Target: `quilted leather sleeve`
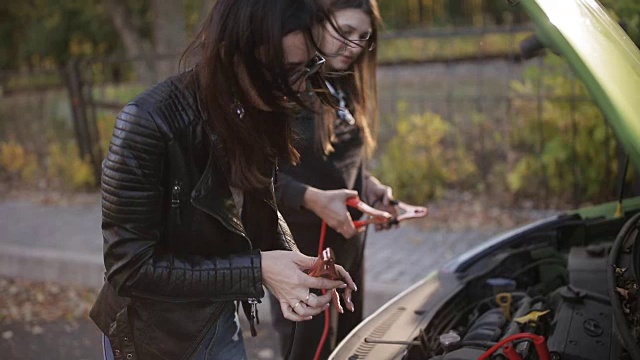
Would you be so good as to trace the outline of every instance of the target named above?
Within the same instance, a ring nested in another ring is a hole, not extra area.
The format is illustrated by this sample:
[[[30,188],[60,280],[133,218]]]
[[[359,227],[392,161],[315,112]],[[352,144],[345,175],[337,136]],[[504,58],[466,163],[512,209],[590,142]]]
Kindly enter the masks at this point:
[[[208,258],[196,256],[177,256],[167,251],[160,243],[163,220],[164,191],[162,186],[163,168],[168,141],[167,136],[152,113],[131,102],[117,117],[107,157],[103,163],[102,184],[102,226],[104,245],[104,261],[108,280],[120,296],[154,298],[170,301],[179,301],[205,299],[222,300],[238,300],[263,297],[264,293],[262,286],[261,259],[259,251],[222,258]]]

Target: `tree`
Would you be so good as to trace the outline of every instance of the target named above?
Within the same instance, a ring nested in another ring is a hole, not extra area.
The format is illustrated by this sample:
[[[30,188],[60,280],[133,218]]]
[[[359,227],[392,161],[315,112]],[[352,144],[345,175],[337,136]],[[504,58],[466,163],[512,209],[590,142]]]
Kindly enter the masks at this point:
[[[136,60],[134,65],[141,80],[151,82],[168,76],[177,70],[178,55],[185,46],[186,39],[185,0],[150,0],[150,7],[146,1],[104,0],[114,25],[122,41],[128,57]]]
[[[140,15],[127,6],[126,2],[122,0],[104,0],[104,4],[109,14],[114,27],[118,34],[126,51],[127,57],[133,60],[133,64],[140,80],[147,82],[152,82],[155,78],[155,68],[152,43],[145,33],[143,22]]]
[[[155,53],[158,60],[156,63],[156,73],[159,78],[164,78],[176,72],[179,55],[186,43],[186,31],[183,0],[151,0],[154,17],[154,25]]]
[[[114,32],[104,8],[95,0],[80,1],[64,0],[33,0],[20,2],[16,1],[4,2],[0,7],[0,18],[7,17],[9,21],[0,26],[0,66],[6,69],[17,68],[21,65],[38,66],[48,62],[59,66],[65,64],[71,56],[90,55],[102,55],[110,53],[118,47],[118,39]]]

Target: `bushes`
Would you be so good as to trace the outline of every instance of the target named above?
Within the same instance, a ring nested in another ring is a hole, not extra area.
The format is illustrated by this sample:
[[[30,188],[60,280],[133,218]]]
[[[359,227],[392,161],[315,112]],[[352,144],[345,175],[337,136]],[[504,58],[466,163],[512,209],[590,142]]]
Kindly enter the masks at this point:
[[[56,183],[56,188],[67,188],[73,190],[85,190],[93,188],[95,184],[95,180],[92,166],[89,160],[80,158],[78,149],[75,143],[52,143],[49,147],[49,162],[47,168],[47,178]]]
[[[43,187],[49,189],[78,190],[87,190],[93,187],[95,181],[90,161],[81,159],[76,145],[71,142],[64,143],[54,142],[49,145],[47,153],[42,161],[38,161],[36,154],[27,150],[15,141],[11,140],[6,142],[0,142],[0,173],[12,183],[27,188]]]
[[[7,142],[0,142],[0,169],[4,169],[0,174],[4,173],[5,176],[9,178],[10,181],[24,181],[30,184],[35,183],[38,166],[35,155],[26,151],[25,148],[12,139]]]
[[[591,101],[584,86],[578,81],[566,76],[566,66],[556,57],[548,57],[545,61],[545,69],[530,68],[524,81],[511,84],[514,96],[513,107],[518,114],[519,130],[514,132],[512,140],[514,154],[517,159],[515,165],[507,174],[509,188],[512,194],[521,197],[539,197],[543,195],[565,202],[577,203],[610,199],[615,190],[615,183],[618,166],[617,159],[617,143],[609,127],[599,109]],[[523,99],[537,96],[538,91],[544,95],[540,115],[532,102]]]
[[[95,170],[88,157],[81,157],[72,123],[69,100],[64,90],[55,89],[44,91],[37,91],[14,94],[0,98],[0,181],[19,189],[62,190],[71,191],[96,189],[96,177]],[[115,113],[99,111],[96,125],[100,138],[93,146],[102,148],[102,155],[109,144],[115,120]],[[129,88],[122,89],[108,89],[97,95],[110,99],[120,95]]]
[[[395,126],[396,134],[386,146],[386,151],[382,154],[377,171],[385,182],[394,188],[395,195],[403,199],[417,203],[424,203],[429,199],[440,196],[446,187],[463,180],[475,173],[476,169],[465,150],[460,146],[452,148],[445,146],[446,141],[455,140],[456,133],[452,131],[451,126],[438,115],[433,113],[415,114],[408,114],[402,109]]]
[[[555,207],[572,206],[612,200],[616,192],[619,174],[618,145],[613,133],[600,111],[591,100],[583,85],[571,76],[566,64],[559,57],[549,56],[542,67],[530,66],[526,69],[522,80],[511,83],[506,109],[508,114],[505,119],[496,106],[485,106],[482,112],[467,111],[449,122],[435,113],[408,114],[402,105],[395,120],[395,135],[385,144],[381,144],[380,162],[374,170],[381,180],[392,186],[396,195],[400,198],[419,203],[441,196],[446,189],[484,194],[499,201],[531,200],[539,206]]]

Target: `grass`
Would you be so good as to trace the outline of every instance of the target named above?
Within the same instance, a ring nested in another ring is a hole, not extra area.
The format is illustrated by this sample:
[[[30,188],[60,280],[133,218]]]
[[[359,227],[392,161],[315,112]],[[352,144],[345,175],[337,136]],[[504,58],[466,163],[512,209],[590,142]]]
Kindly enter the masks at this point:
[[[19,91],[25,90],[25,91],[37,89],[44,89],[62,86],[62,80],[59,73],[55,72],[43,72],[45,73],[27,74],[13,74],[8,76],[5,84],[0,81],[0,90],[8,92]]]
[[[513,34],[495,33],[489,33],[478,35],[462,35],[446,37],[413,37],[385,39],[381,40],[378,49],[378,58],[381,63],[414,62],[439,60],[441,61],[462,58],[472,58],[486,56],[515,54],[519,53],[518,44],[531,33],[527,32],[518,32]]]
[[[102,84],[92,87],[94,99],[98,99],[100,102],[104,102],[125,105],[130,100],[142,92],[147,87],[143,84],[137,83],[122,83],[118,84]]]

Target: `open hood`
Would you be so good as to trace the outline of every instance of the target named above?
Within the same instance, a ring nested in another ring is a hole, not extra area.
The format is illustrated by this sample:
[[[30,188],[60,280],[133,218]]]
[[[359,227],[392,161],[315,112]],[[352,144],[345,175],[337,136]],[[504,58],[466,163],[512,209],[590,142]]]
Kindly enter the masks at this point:
[[[535,22],[538,37],[548,47],[560,53],[584,83],[592,97],[604,114],[614,130],[617,137],[629,155],[633,164],[640,170],[640,94],[640,52],[621,27],[608,16],[605,9],[595,0],[523,0],[519,3],[526,9],[531,19]]]

